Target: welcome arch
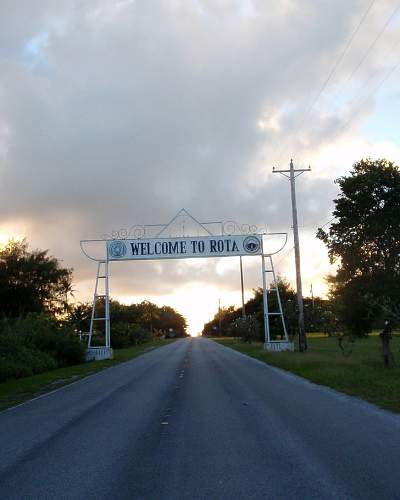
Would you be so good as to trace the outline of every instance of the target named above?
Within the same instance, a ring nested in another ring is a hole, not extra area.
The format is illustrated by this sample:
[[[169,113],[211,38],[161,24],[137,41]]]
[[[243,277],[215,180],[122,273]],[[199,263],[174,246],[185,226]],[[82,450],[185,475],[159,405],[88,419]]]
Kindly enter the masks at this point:
[[[223,222],[218,221],[200,222],[182,208],[167,224],[135,225],[128,229],[121,229],[105,235],[101,239],[81,240],[80,245],[85,256],[97,263],[97,271],[94,289],[90,328],[87,334],[87,360],[112,358],[109,285],[110,273],[110,262],[133,260],[152,260],[246,256],[259,257],[261,261],[263,296],[265,349],[274,351],[293,350],[293,343],[289,341],[280,298],[272,257],[283,249],[287,241],[287,233],[270,233],[264,228],[245,224],[239,225],[233,221]],[[280,316],[283,340],[273,342],[270,337],[270,316]],[[104,346],[92,346],[92,338],[97,322],[104,322],[105,342]],[[265,251],[266,240],[274,236],[282,237],[284,241],[275,251]],[[276,293],[278,310],[270,311],[268,297],[270,293]],[[104,300],[104,316],[96,316],[96,306],[100,299]]]

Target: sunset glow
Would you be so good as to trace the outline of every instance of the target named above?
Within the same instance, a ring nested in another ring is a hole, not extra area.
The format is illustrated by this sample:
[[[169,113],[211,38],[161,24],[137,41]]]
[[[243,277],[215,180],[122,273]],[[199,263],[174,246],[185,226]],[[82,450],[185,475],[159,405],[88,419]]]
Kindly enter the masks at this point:
[[[160,306],[167,305],[174,308],[187,319],[188,325],[188,333],[192,336],[198,336],[202,332],[204,324],[212,319],[218,310],[218,300],[221,299],[221,307],[227,307],[231,305],[240,306],[240,288],[236,292],[220,293],[217,287],[210,285],[206,286],[191,284],[177,290],[173,295],[149,296],[125,296],[119,297],[122,303],[128,304],[140,302],[143,300],[149,300]],[[251,297],[251,291],[245,294]]]

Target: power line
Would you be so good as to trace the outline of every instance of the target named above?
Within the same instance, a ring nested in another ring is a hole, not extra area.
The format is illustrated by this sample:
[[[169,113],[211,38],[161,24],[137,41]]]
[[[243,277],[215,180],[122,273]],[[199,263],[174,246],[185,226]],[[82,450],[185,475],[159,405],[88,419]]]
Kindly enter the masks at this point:
[[[287,250],[275,264],[275,267],[277,267],[294,251],[295,247],[293,246]],[[307,226],[303,226],[303,228],[306,227],[320,228],[322,229],[332,222],[337,217],[333,217],[330,219],[321,226],[320,227],[319,223]]]
[[[321,229],[325,227],[333,221],[336,217],[332,217],[331,219],[326,222],[326,223],[321,226],[318,227]]]
[[[359,23],[349,39],[345,47],[337,59],[332,68],[325,81],[322,85],[314,100],[308,109],[300,124],[300,126],[302,125],[311,112],[321,96],[331,80],[336,70],[344,58],[357,34],[369,13],[373,6],[376,0],[372,0],[369,5],[367,9],[364,13]]]
[[[336,60],[329,73],[326,79],[323,83],[312,102],[308,107],[303,116],[297,128],[301,128],[305,121],[308,117],[321,96],[324,91],[327,87],[333,76],[336,70],[342,61],[349,50],[356,36],[368,15],[376,1],[377,0],[372,0],[368,6],[366,10],[362,16],[359,23],[348,40],[343,50],[339,56]],[[278,161],[280,161],[284,149],[289,140],[294,133],[293,131],[290,137],[286,139],[279,152]]]
[[[379,91],[379,90],[398,68],[400,64],[400,60],[398,60],[382,77],[378,82],[378,84],[368,91],[370,87],[368,83],[374,80],[374,75],[366,81],[359,90],[356,98],[351,99],[347,104],[348,107],[352,106],[353,109],[357,107],[361,108],[373,95]],[[398,39],[392,46],[385,54],[386,55],[382,59],[386,60],[391,52],[397,55],[398,53],[397,49],[400,42]],[[351,123],[352,117],[350,116],[337,130],[338,133],[342,132]],[[366,89],[366,92],[363,90]]]
[[[362,108],[365,103],[376,93],[377,93],[384,84],[400,66],[400,59],[383,77],[379,82],[377,86],[372,89],[372,91],[367,94],[362,98],[357,99],[356,104],[358,101],[358,108]],[[352,121],[352,116],[338,129],[338,132],[343,132]]]
[[[334,101],[338,99],[343,92],[343,88],[345,88],[350,80],[351,80],[365,61],[389,25],[400,9],[400,3],[388,18],[380,31],[370,45],[356,66],[346,79],[342,87],[342,91],[341,91],[335,96]]]
[[[320,221],[316,224],[315,223],[306,225],[300,226],[302,229],[313,228],[322,228],[329,224],[331,222],[336,218],[334,217],[333,217],[321,226],[319,225],[323,220],[324,222],[325,218]]]
[[[395,54],[393,55],[398,55],[398,46],[400,43],[400,39],[395,41],[395,42],[389,50],[382,56],[382,60],[387,60],[391,53]],[[357,99],[355,100],[359,100],[363,97],[364,89],[369,89],[369,83],[375,79],[374,75],[367,79],[366,80],[360,88],[357,93]],[[386,75],[385,77],[384,75],[383,79],[387,79]],[[390,74],[392,70],[389,70]],[[398,64],[394,65],[396,67],[397,65]]]
[[[275,267],[279,266],[281,262],[283,262],[294,250],[294,246],[285,252],[285,253],[279,260],[276,264],[275,262]]]

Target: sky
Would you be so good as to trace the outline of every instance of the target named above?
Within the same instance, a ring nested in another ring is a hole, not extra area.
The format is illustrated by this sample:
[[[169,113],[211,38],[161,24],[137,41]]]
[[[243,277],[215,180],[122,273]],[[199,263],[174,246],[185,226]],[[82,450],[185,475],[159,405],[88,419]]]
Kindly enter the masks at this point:
[[[304,294],[324,295],[327,291],[325,276],[332,271],[324,245],[314,236],[319,225],[328,229],[337,188],[334,180],[349,173],[353,164],[362,158],[386,158],[400,164],[399,114],[400,8],[395,0],[157,0],[1,0],[0,15],[0,244],[10,237],[26,237],[31,247],[46,249],[73,270],[76,301],[90,300],[97,266],[81,253],[79,242],[139,224],[166,224],[183,207],[199,221],[234,221],[266,228],[270,232],[288,232],[287,246],[273,258],[278,272],[294,283],[294,264],[289,181],[272,171],[272,167],[287,168],[292,157],[297,168],[313,168],[296,180]],[[219,298],[223,307],[240,303],[240,279],[238,258],[111,264],[111,295],[125,302],[147,300],[176,307],[188,320],[190,333],[197,333],[216,314]],[[243,259],[246,299],[261,282],[260,261],[254,257]]]

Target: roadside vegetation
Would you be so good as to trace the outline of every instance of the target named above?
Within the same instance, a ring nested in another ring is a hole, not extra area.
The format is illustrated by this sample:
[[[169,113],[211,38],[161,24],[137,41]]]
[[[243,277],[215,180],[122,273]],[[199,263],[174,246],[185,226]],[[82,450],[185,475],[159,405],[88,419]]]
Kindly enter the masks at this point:
[[[10,379],[6,382],[0,383],[0,411],[66,385],[115,365],[128,361],[144,353],[172,342],[178,339],[157,339],[131,347],[122,349],[114,350],[114,359],[110,360],[95,361],[54,369],[36,375],[30,376],[20,379]]]
[[[15,380],[16,388],[22,379],[53,371],[63,370],[84,363],[92,305],[87,303],[75,303],[73,295],[73,269],[64,268],[58,259],[49,256],[47,251],[36,250],[30,251],[27,242],[10,240],[4,247],[0,248],[0,392],[4,382]],[[115,300],[110,301],[110,315],[113,326],[112,347],[117,350],[122,349],[125,354],[116,353],[116,362],[141,350],[135,348],[142,345],[153,346],[163,339],[182,337],[186,336],[186,320],[175,310],[167,306],[159,307],[146,300],[139,304],[124,305]],[[98,325],[93,333],[93,345],[104,345],[104,333],[102,325]],[[104,308],[104,300],[97,304],[97,313],[101,315]],[[93,367],[86,368],[80,367],[77,372],[93,371]],[[42,380],[53,379],[52,375],[44,375]],[[100,369],[105,364],[97,363],[95,370]]]
[[[86,348],[79,338],[68,325],[59,323],[55,318],[49,315],[34,313],[29,313],[26,318],[20,318],[13,321],[3,320],[0,324],[0,383],[13,378],[18,379],[62,367],[81,363],[84,361]]]
[[[262,342],[245,343],[238,338],[213,338],[218,342],[271,365],[284,369],[318,384],[330,387],[347,394],[361,398],[385,409],[400,413],[400,335],[394,335],[392,342],[392,348],[399,361],[396,365],[389,370],[382,364],[380,340],[378,334],[356,339],[354,342],[345,341],[344,351],[339,347],[337,338],[319,336],[319,338],[309,337],[309,348],[306,353],[296,352],[288,352],[274,353],[264,351]]]

